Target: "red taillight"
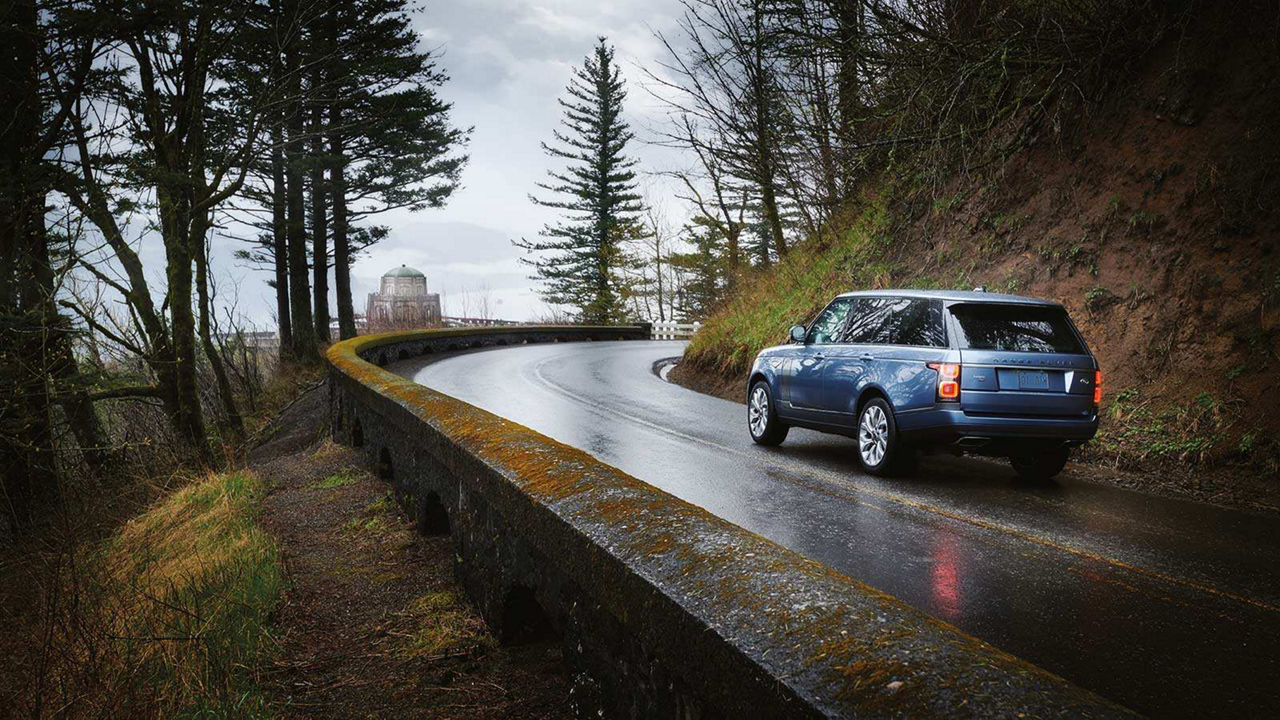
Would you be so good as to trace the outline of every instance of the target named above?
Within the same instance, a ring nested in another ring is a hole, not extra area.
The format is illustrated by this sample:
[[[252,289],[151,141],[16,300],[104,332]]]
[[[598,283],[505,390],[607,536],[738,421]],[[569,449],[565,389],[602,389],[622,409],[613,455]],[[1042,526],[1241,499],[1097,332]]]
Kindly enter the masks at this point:
[[[943,401],[957,401],[960,393],[960,382],[961,368],[960,364],[930,362],[926,365],[938,372],[937,399]]]
[[[1102,398],[1102,386],[1103,380],[1102,373],[1100,370],[1095,372],[1093,401],[1095,406],[1099,406]]]

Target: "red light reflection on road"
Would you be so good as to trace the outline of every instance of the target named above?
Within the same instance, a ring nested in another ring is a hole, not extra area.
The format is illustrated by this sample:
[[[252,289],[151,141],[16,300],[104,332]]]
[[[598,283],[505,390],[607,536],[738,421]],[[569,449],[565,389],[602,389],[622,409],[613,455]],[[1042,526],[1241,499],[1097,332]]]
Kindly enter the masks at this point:
[[[954,538],[950,533],[938,532],[933,534],[931,581],[931,592],[934,606],[938,614],[948,619],[954,619],[960,615],[960,590],[958,560]]]

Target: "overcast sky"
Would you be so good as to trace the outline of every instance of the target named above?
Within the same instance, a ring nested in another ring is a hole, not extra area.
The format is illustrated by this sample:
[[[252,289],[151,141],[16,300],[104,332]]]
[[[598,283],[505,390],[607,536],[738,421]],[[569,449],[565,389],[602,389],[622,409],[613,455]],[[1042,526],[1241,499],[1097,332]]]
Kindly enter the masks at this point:
[[[391,227],[391,236],[359,260],[352,272],[356,313],[363,313],[367,293],[375,289],[382,272],[404,263],[426,272],[429,290],[445,294],[445,314],[462,315],[467,291],[474,298],[487,287],[493,315],[508,319],[531,319],[547,311],[517,258],[523,253],[511,245],[512,238],[534,237],[552,212],[528,202],[551,161],[540,150],[561,118],[557,102],[573,70],[591,50],[598,36],[603,35],[616,47],[616,58],[628,83],[627,118],[641,141],[662,117],[661,109],[645,89],[645,75],[637,66],[651,67],[665,54],[653,31],[672,35],[679,10],[678,0],[427,0],[414,21],[425,47],[437,49],[451,79],[441,92],[453,105],[454,124],[474,127],[462,187],[444,209],[386,214],[379,221]],[[257,323],[273,323],[274,293],[266,284],[267,273],[234,265],[228,257],[223,263],[227,275],[239,279],[239,308]],[[671,169],[684,161],[673,151],[637,141],[630,151],[648,171]],[[648,190],[662,204],[664,191],[660,182]]]

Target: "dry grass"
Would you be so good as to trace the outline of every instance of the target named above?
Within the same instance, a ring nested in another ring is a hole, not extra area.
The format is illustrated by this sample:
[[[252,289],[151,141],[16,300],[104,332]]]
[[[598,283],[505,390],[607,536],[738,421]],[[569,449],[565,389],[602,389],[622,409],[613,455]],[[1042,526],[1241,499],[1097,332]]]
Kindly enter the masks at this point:
[[[349,452],[345,447],[335,442],[330,438],[326,437],[318,443],[316,447],[311,453],[312,459],[322,462],[332,460],[343,457]]]
[[[45,597],[43,672],[34,677],[33,710],[69,717],[161,717],[240,718],[267,717],[265,703],[257,691],[258,671],[274,646],[266,625],[284,586],[276,547],[257,525],[265,485],[251,473],[212,474],[175,492],[122,527],[115,535],[71,562]]]
[[[343,528],[346,532],[355,533],[372,532],[382,534],[394,530],[393,520],[396,516],[396,508],[394,500],[389,493],[384,493],[374,500],[366,504],[359,514],[348,521]]]
[[[355,483],[358,479],[353,472],[349,470],[344,470],[317,481],[310,484],[309,487],[313,489],[331,489],[341,487]]]
[[[451,592],[445,590],[427,593],[411,602],[404,614],[411,618],[416,628],[403,647],[403,656],[419,658],[438,658],[475,654],[494,647],[498,644],[477,614],[461,599]]]

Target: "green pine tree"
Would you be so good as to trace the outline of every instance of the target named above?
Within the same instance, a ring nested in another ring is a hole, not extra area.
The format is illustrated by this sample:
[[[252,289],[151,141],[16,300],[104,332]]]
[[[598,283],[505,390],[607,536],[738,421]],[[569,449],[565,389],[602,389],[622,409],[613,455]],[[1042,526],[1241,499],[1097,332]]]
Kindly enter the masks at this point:
[[[726,258],[726,240],[720,228],[711,220],[700,216],[693,219],[691,224],[685,228],[685,238],[692,247],[687,251],[670,255],[667,260],[682,278],[677,306],[678,318],[683,321],[704,321],[722,296],[727,286],[728,274],[728,264]]]
[[[569,99],[558,100],[564,111],[562,124],[566,131],[554,131],[555,145],[542,144],[549,157],[568,162],[564,171],[547,171],[553,182],[537,184],[542,189],[554,195],[556,199],[530,198],[533,203],[565,212],[561,221],[543,226],[540,242],[523,240],[515,244],[533,255],[522,260],[535,269],[534,279],[542,281],[542,295],[549,304],[575,308],[578,321],[589,323],[617,322],[625,319],[627,290],[623,270],[628,262],[625,241],[636,237],[643,206],[635,184],[634,160],[626,157],[626,145],[634,136],[621,116],[625,95],[624,82],[614,61],[614,52],[603,36],[592,54],[587,57],[566,88]]]

